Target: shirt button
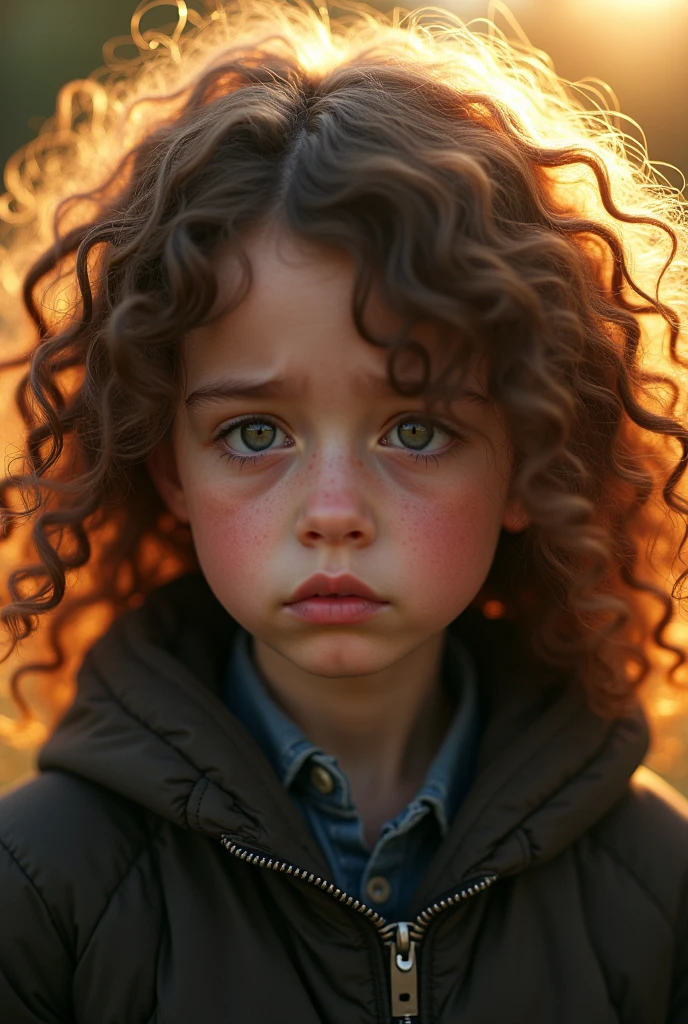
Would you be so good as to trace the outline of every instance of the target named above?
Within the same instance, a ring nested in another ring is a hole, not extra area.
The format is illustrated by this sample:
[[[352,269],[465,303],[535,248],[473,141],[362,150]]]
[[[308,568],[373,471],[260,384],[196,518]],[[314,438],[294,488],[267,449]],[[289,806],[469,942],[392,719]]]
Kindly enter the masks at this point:
[[[324,795],[332,793],[334,786],[334,781],[329,771],[321,765],[315,765],[310,772],[310,780],[312,784],[318,791]]]
[[[366,895],[375,903],[380,904],[384,903],[390,898],[391,892],[391,886],[387,879],[383,876],[372,876],[369,880],[366,886]]]

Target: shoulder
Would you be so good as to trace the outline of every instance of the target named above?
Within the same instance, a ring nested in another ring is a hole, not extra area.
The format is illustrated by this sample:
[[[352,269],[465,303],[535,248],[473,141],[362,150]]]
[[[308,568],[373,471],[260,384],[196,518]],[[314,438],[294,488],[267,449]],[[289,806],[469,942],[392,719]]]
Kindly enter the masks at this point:
[[[95,784],[61,772],[46,772],[0,799],[0,894],[0,904],[11,902],[3,908],[5,913],[23,906],[30,917],[29,907],[49,919],[60,940],[73,955],[77,956],[111,897],[136,861],[145,852],[151,837],[151,827],[145,813],[128,801]]]
[[[688,801],[676,790],[648,768],[642,766],[632,775],[627,793],[596,826],[590,834],[591,841],[598,846],[657,907],[672,926],[680,931],[686,929],[688,914]]]

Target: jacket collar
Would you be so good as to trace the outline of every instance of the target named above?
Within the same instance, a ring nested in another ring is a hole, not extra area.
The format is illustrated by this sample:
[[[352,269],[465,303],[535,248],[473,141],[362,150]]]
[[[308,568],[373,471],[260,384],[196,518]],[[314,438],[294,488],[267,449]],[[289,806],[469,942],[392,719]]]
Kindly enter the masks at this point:
[[[638,702],[625,715],[608,721],[590,711],[580,686],[572,684],[565,673],[542,669],[529,660],[511,623],[489,621],[478,615],[464,616],[455,624],[473,653],[488,702],[487,723],[480,744],[476,781],[454,820],[448,836],[429,869],[416,899],[421,908],[461,881],[493,872],[503,877],[549,861],[589,830],[625,794],[630,778],[643,759],[649,744],[648,724]]]
[[[63,770],[101,784],[181,827],[191,828],[216,838],[228,833],[234,841],[327,878],[328,871],[324,858],[274,772],[252,738],[218,698],[221,679],[236,626],[213,595],[200,572],[176,580],[151,594],[141,608],[124,615],[90,651],[79,674],[76,700],[39,756],[39,768]],[[647,726],[640,707],[609,723],[589,711],[578,688],[528,666],[511,626],[466,611],[454,627],[476,661],[487,707],[487,723],[479,750],[477,778],[425,878],[417,899],[420,907],[474,875],[491,871],[510,875],[533,863],[545,863],[586,831],[622,796],[648,745]]]

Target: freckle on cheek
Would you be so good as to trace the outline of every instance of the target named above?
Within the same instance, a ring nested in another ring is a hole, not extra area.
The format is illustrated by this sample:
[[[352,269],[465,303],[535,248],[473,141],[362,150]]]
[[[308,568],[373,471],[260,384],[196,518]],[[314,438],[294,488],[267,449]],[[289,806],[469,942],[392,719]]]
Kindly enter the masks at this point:
[[[209,556],[214,551],[213,557],[226,565],[249,566],[264,557],[264,546],[269,539],[276,515],[275,502],[269,498],[258,502],[239,503],[235,507],[222,502],[214,508],[199,509],[197,515],[197,540]]]
[[[453,510],[427,510],[417,511],[413,518],[413,527],[407,533],[406,540],[409,550],[421,555],[428,570],[441,576],[451,571],[452,566],[459,568],[467,553],[460,524]]]

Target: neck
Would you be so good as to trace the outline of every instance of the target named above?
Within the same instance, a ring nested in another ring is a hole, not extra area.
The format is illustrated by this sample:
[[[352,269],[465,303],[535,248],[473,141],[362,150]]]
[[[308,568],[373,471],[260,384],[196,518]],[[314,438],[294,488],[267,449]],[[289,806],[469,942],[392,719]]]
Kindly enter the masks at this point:
[[[365,837],[372,846],[382,825],[404,807],[421,786],[428,768],[440,744],[450,718],[449,700],[440,681],[444,634],[439,634],[395,664],[371,675],[333,678],[316,676],[304,671],[260,641],[254,641],[255,660],[275,700],[298,725],[311,742],[336,758],[349,780],[353,800],[363,820]]]

